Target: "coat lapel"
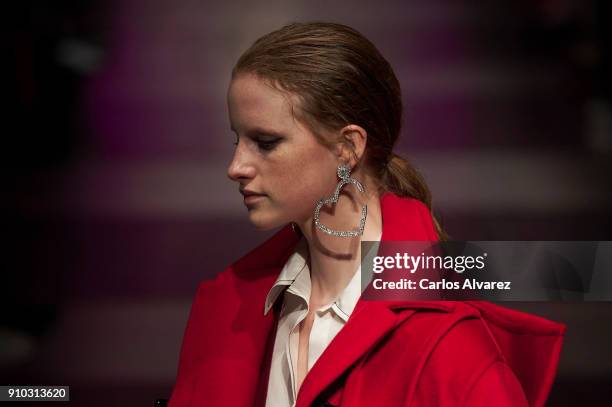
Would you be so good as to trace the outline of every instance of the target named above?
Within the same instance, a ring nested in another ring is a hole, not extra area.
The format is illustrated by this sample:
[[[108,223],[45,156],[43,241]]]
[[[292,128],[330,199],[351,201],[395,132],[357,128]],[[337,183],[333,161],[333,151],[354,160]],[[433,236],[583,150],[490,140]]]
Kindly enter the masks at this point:
[[[296,407],[303,407],[310,406],[317,397],[321,393],[382,339],[397,326],[398,320],[409,317],[414,311],[403,313],[400,317],[383,304],[371,303],[361,307],[352,314],[350,320],[336,336],[316,362],[306,376],[298,394]]]
[[[413,315],[419,303],[408,301],[367,301],[360,298],[348,322],[338,333],[307,374],[298,394],[296,407],[306,407],[311,405],[319,395],[348,369],[395,328]],[[381,198],[381,208],[383,219],[382,241],[397,240],[438,240],[428,209],[421,203],[409,198],[401,198],[391,193],[385,193]],[[402,312],[396,312],[397,309],[406,309]]]

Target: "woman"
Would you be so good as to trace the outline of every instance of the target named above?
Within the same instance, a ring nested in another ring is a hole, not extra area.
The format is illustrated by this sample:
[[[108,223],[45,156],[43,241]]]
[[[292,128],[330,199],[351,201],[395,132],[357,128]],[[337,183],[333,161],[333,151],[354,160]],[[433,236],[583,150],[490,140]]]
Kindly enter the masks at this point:
[[[329,23],[292,23],[257,40],[241,57],[234,68],[228,92],[229,117],[237,144],[227,175],[238,184],[251,222],[263,230],[285,225],[274,236],[220,273],[214,280],[201,283],[193,303],[182,346],[177,379],[169,406],[309,406],[313,405],[374,406],[543,405],[555,374],[564,326],[549,321],[482,302],[406,301],[366,301],[361,299],[360,241],[411,240],[443,240],[447,237],[431,212],[431,198],[427,187],[413,166],[392,152],[402,124],[401,88],[389,64],[366,38],[347,26]]]

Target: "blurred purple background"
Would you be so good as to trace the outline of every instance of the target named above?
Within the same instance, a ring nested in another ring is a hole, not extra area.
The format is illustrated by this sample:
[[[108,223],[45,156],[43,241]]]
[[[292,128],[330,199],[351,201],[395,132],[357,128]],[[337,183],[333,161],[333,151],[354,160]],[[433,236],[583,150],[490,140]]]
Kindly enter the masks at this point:
[[[154,0],[13,2],[5,13],[8,62],[3,65],[9,95],[2,176],[6,207],[3,219],[2,311],[0,321],[0,384],[71,385],[72,406],[149,405],[155,398],[170,396],[187,312],[199,281],[210,278],[270,234],[257,231],[249,224],[236,187],[225,175],[233,147],[224,98],[231,69],[238,57],[256,38],[291,21],[326,20],[352,25],[373,41],[392,64],[403,87],[406,121],[398,150],[421,170],[432,190],[434,210],[452,239],[462,240],[611,240],[612,102],[609,1],[411,1],[367,2],[272,1],[264,3]],[[612,303],[506,304],[567,323],[567,339],[549,406],[600,403],[612,381]]]

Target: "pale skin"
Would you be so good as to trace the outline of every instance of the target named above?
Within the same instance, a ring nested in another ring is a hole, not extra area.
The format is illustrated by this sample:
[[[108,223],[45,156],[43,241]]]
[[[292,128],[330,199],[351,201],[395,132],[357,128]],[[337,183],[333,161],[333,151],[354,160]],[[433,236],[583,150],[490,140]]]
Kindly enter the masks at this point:
[[[232,79],[228,92],[228,107],[231,126],[237,137],[237,144],[227,172],[230,179],[238,183],[240,189],[258,194],[245,199],[250,221],[260,230],[267,230],[295,222],[301,230],[308,244],[311,275],[311,292],[308,314],[299,326],[299,336],[297,384],[299,389],[307,373],[308,347],[315,311],[335,300],[346,286],[358,268],[360,259],[360,240],[376,240],[382,229],[380,203],[375,181],[364,164],[368,133],[361,127],[352,124],[326,135],[337,141],[332,148],[321,144],[312,131],[292,114],[292,107],[299,108],[298,99],[278,90],[253,74],[243,73]],[[336,169],[343,162],[352,168],[352,176],[364,185],[367,194],[360,194],[352,186],[345,188],[334,210],[325,207],[321,212],[322,221],[336,230],[348,230],[357,228],[362,203],[367,203],[368,211],[363,237],[343,238],[329,236],[314,227],[313,211],[317,201],[332,194],[337,183]]]

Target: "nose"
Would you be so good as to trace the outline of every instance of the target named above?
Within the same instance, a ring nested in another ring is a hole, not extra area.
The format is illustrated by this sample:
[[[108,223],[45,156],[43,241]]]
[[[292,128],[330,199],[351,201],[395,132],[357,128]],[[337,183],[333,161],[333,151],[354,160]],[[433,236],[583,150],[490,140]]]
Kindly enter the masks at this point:
[[[250,160],[248,154],[242,147],[240,142],[236,148],[232,159],[227,170],[228,179],[229,178],[233,181],[238,182],[254,178],[255,173],[255,168],[253,164]]]

